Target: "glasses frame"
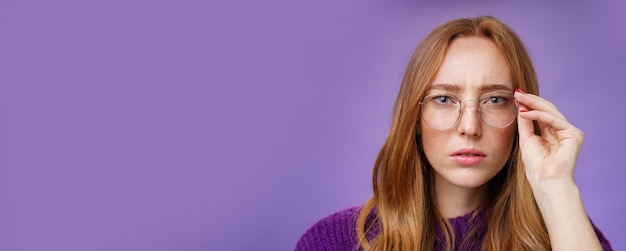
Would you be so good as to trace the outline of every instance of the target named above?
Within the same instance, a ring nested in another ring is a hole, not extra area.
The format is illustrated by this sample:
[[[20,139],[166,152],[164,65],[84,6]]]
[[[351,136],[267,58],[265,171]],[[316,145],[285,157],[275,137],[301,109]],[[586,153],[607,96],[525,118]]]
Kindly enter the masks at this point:
[[[519,107],[519,102],[517,101],[512,93],[497,91],[483,94],[477,99],[466,99],[462,100],[452,94],[448,93],[436,93],[425,96],[419,104],[420,106],[420,111],[422,120],[432,129],[436,130],[441,131],[447,130],[455,126],[458,122],[463,112],[463,102],[472,101],[477,102],[478,108],[478,114],[482,122],[486,125],[493,128],[505,128],[511,125],[517,118],[518,113],[518,109],[515,109],[515,115],[512,120],[505,125],[500,127],[490,125],[490,124],[485,121],[482,114],[482,110],[481,101],[484,101],[488,95],[498,94],[505,95],[513,100],[516,108]],[[425,119],[424,114],[424,102],[429,98],[435,96],[447,96],[452,98],[458,102],[458,113],[457,117],[453,123],[448,127],[443,129],[439,129],[435,128]]]

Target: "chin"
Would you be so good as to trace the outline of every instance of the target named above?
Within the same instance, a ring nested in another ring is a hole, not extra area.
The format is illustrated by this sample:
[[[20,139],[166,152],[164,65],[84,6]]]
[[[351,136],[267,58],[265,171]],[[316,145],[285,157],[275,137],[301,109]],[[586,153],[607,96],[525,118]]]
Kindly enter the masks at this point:
[[[470,173],[466,173],[462,174],[442,175],[438,178],[443,181],[444,185],[446,183],[460,188],[473,189],[480,188],[486,184],[494,177],[496,173],[491,174],[487,174],[481,173],[482,174]]]
[[[473,189],[481,187],[486,184],[487,184],[488,180],[481,180],[471,181],[463,180],[465,181],[451,182],[451,183],[456,186],[458,187],[470,189]]]

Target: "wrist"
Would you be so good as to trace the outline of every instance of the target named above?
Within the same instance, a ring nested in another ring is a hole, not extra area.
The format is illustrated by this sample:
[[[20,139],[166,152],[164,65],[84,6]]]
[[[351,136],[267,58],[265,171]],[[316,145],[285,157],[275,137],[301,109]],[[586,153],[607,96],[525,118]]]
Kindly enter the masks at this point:
[[[572,177],[563,177],[553,178],[537,177],[533,179],[528,179],[532,189],[535,192],[549,192],[560,191],[564,189],[568,189],[577,188],[577,187]]]
[[[531,185],[535,199],[540,207],[546,206],[551,207],[558,207],[562,205],[566,205],[570,202],[580,200],[580,193],[579,189],[573,180],[551,180],[547,181],[541,182]]]

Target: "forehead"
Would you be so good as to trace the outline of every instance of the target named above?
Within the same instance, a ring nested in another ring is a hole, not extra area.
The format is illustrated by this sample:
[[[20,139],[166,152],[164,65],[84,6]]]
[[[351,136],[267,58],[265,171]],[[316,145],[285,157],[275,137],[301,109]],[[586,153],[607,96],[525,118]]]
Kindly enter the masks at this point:
[[[472,37],[463,37],[453,40],[445,54],[444,59],[429,89],[441,89],[462,91],[509,90],[512,92],[514,88],[510,69],[507,62],[494,43],[486,38]]]

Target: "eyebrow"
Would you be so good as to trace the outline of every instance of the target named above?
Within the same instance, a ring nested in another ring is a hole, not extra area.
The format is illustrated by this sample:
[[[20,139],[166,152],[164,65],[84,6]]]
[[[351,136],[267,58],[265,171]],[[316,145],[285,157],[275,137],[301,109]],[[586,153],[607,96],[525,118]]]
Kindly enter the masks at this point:
[[[510,88],[504,85],[500,84],[486,84],[480,86],[480,91],[505,91],[512,92],[514,91]],[[434,84],[428,89],[433,90],[457,91],[462,89],[461,88],[461,87],[457,85],[453,84],[441,83],[436,83],[438,84]]]
[[[488,84],[486,85],[482,85],[480,89],[482,90],[480,91],[507,91],[512,92],[514,91],[510,88],[504,85],[498,84]]]
[[[438,83],[439,84],[434,84],[428,89],[433,90],[444,90],[448,91],[455,90],[460,90],[460,87],[457,85],[452,84]]]

